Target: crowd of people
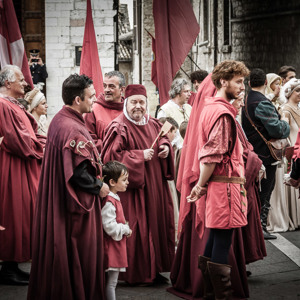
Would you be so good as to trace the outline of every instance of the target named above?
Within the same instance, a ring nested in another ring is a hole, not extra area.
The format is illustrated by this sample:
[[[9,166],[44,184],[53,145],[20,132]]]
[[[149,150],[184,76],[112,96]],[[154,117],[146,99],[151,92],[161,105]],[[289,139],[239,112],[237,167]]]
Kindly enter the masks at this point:
[[[104,93],[96,97],[93,81],[87,76],[74,74],[65,79],[62,86],[63,108],[54,116],[49,126],[41,118],[47,114],[47,99],[38,87],[25,94],[26,83],[20,68],[9,65],[0,70],[0,195],[0,259],[2,263],[0,274],[0,284],[29,285],[27,299],[115,299],[118,279],[133,285],[150,285],[169,281],[160,273],[169,272],[172,285],[169,292],[184,298],[229,299],[233,296],[242,299],[249,297],[246,265],[267,256],[264,240],[276,238],[271,232],[294,230],[300,226],[299,177],[300,136],[298,132],[300,124],[300,82],[293,67],[285,66],[276,73],[265,74],[260,68],[249,71],[243,62],[228,60],[218,64],[210,75],[201,69],[192,73],[190,77],[197,93],[192,93],[188,80],[181,78],[174,79],[169,94],[171,99],[159,108],[156,119],[150,115],[146,88],[140,84],[126,85],[124,75],[116,70],[103,75]],[[268,140],[288,140],[291,154],[275,158]],[[21,270],[17,264],[33,259],[30,274]],[[245,80],[248,76],[251,90],[245,97]],[[164,133],[162,127],[169,123],[168,132]]]

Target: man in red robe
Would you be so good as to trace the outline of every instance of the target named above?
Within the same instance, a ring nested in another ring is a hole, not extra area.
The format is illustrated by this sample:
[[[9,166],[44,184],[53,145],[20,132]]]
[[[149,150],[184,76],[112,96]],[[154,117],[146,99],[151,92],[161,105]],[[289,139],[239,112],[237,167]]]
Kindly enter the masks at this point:
[[[132,231],[132,237],[127,241],[128,267],[126,273],[120,277],[130,283],[151,283],[155,281],[165,279],[158,273],[170,271],[175,251],[175,237],[173,204],[167,180],[172,180],[174,176],[174,168],[172,148],[168,139],[163,137],[151,148],[152,144],[160,132],[161,124],[146,113],[148,107],[146,91],[143,85],[128,85],[125,91],[125,100],[123,113],[110,123],[104,140],[103,161],[117,160],[126,165],[129,171],[129,185],[127,191],[120,196],[126,218]]]
[[[99,152],[102,150],[102,142],[104,138],[105,134],[105,129],[110,122],[122,113],[123,109],[124,99],[122,95],[125,89],[125,80],[124,76],[121,72],[117,71],[112,71],[105,74],[103,82],[104,88],[104,94],[100,94],[98,98],[93,107],[93,112],[90,114],[86,114],[84,117],[86,125],[90,133],[94,140]]]
[[[43,154],[43,149],[45,142],[45,138],[37,134],[37,124],[34,119],[16,99],[24,97],[24,88],[27,84],[21,71],[17,66],[8,65],[0,71],[0,136],[3,138],[0,147],[0,223],[5,229],[0,231],[0,260],[3,260],[2,267],[0,274],[0,283],[17,285],[28,284],[29,274],[18,269],[18,263],[27,261],[31,259],[31,237],[32,223],[35,205],[35,200],[40,172],[40,167]]]
[[[105,299],[103,257],[103,235],[100,199],[99,195],[103,197],[109,193],[108,185],[99,180],[101,163],[98,151],[85,125],[82,114],[91,112],[93,103],[95,99],[95,91],[91,79],[84,75],[72,74],[63,82],[62,95],[65,106],[56,115],[50,124],[38,191],[36,211],[34,221],[32,264],[28,295],[28,299],[62,299],[66,300],[79,299],[84,300]]]

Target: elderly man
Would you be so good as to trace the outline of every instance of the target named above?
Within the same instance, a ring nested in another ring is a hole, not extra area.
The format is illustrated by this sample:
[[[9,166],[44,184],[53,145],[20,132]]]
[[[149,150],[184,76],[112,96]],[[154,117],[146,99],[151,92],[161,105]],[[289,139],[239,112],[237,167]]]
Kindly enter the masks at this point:
[[[175,238],[173,205],[167,180],[172,180],[174,175],[174,168],[172,148],[168,139],[163,137],[155,143],[153,149],[150,148],[160,131],[161,125],[157,120],[151,117],[147,111],[148,105],[146,91],[144,85],[128,85],[125,91],[125,100],[123,113],[110,123],[104,140],[103,161],[117,160],[125,164],[129,170],[129,185],[127,190],[121,197],[125,215],[133,232],[131,238],[127,240],[128,268],[121,278],[130,283],[151,283],[156,280],[164,280],[159,273],[170,271],[175,251]]]
[[[98,178],[101,174],[100,169],[100,156],[85,125],[82,114],[91,112],[95,96],[95,91],[92,80],[84,75],[72,74],[63,82],[62,95],[65,105],[56,115],[50,124],[39,186],[34,224],[33,249],[33,258],[28,295],[28,299],[105,299],[104,285],[103,252],[103,235],[101,215],[100,196],[105,197],[109,191],[109,187]]]
[[[158,119],[164,117],[171,117],[178,123],[179,127],[183,121],[188,121],[190,116],[191,110],[192,108],[187,102],[191,95],[189,83],[183,78],[179,78],[174,80],[171,86],[169,93],[171,99],[159,109],[157,117]],[[182,148],[183,140],[178,131],[175,139],[172,144],[175,144],[178,149]]]
[[[43,154],[43,146],[45,143],[45,138],[37,134],[37,130],[38,126],[34,119],[16,99],[24,97],[24,89],[27,84],[21,71],[17,66],[7,65],[0,72],[0,135],[3,139],[0,148],[0,223],[5,229],[0,232],[0,260],[3,260],[2,267],[0,274],[0,283],[5,284],[23,285],[28,284],[29,274],[22,271],[18,268],[18,263],[27,261],[31,259],[31,235],[33,215],[35,206],[35,200],[40,172],[40,165]]]
[[[121,72],[117,71],[112,71],[105,74],[103,82],[104,88],[104,94],[100,94],[98,98],[93,107],[93,112],[90,114],[86,114],[84,118],[88,129],[95,142],[97,147],[100,152],[102,148],[102,142],[104,138],[105,134],[105,129],[111,121],[122,113],[123,109],[124,98],[122,97],[125,87],[125,80],[124,76]]]

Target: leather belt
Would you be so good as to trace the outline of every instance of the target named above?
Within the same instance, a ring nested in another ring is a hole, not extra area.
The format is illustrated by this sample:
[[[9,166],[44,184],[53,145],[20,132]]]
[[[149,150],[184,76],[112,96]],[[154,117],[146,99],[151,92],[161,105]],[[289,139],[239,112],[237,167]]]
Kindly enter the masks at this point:
[[[233,183],[240,184],[244,185],[246,181],[246,179],[245,178],[232,176],[233,177],[223,176],[213,175],[209,180],[209,181],[216,182]]]

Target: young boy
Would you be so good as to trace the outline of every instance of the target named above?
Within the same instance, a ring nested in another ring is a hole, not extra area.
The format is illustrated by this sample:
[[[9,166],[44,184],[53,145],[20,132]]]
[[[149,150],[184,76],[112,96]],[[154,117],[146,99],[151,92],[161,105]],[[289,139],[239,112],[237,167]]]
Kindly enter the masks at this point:
[[[126,237],[130,236],[132,232],[125,220],[123,209],[119,197],[117,193],[126,191],[128,184],[128,170],[125,165],[116,161],[110,161],[103,166],[103,170],[104,182],[108,184],[110,191],[104,200],[104,205],[101,212],[104,231],[105,231],[105,237],[104,241],[105,245],[105,268],[107,273],[106,294],[107,300],[112,300],[116,299],[115,292],[119,274],[119,272],[125,272],[128,266],[126,246]]]

